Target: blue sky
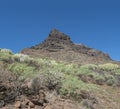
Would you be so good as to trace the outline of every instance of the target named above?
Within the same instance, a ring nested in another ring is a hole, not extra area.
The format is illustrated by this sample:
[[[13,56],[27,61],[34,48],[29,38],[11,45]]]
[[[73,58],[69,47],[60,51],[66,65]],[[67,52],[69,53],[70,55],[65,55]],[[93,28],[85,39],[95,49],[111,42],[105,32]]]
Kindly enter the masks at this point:
[[[8,48],[15,52],[19,52],[22,49],[39,43],[45,39],[48,35],[51,29],[55,28],[69,35],[74,42],[77,43],[81,43],[93,48],[97,49],[109,54],[112,58],[116,60],[120,60],[120,49],[119,51],[120,43],[120,2],[116,0],[0,0],[0,48]]]

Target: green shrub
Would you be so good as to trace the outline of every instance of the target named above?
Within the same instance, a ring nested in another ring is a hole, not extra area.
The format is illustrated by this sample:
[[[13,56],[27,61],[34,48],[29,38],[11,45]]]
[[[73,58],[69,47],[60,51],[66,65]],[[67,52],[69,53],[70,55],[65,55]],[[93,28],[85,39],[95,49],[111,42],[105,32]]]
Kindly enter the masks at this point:
[[[118,76],[120,76],[120,69],[116,69],[115,71],[115,75]]]
[[[107,85],[112,86],[114,83],[115,85],[115,79],[111,78],[112,79],[109,79],[106,81]]]
[[[114,75],[108,74],[106,74],[104,75],[106,84],[111,86],[116,83],[116,81]]]
[[[86,76],[93,75],[94,77],[94,72],[90,69],[83,66],[81,66],[78,70],[76,74],[79,76],[84,76],[82,75]]]
[[[69,96],[74,98],[75,97],[80,96],[77,94],[80,94],[75,92],[78,90],[80,91],[81,90],[89,91],[93,90],[97,90],[98,89],[96,85],[92,84],[85,83],[77,78],[77,77],[70,75],[66,75],[64,80],[62,81],[62,85],[60,91],[61,94],[64,95],[69,95]]]
[[[0,49],[0,52],[5,53],[13,54],[13,52],[9,49],[3,48],[5,49]]]
[[[86,65],[82,65],[81,68],[92,69],[93,69],[93,70],[98,68],[98,66],[94,64],[84,64]]]
[[[71,76],[66,76],[65,80],[63,82],[62,87],[60,91],[63,95],[69,94],[72,95],[74,94],[75,90],[79,88],[79,85],[77,85],[81,82],[75,77],[74,78]]]
[[[0,52],[0,60],[3,61],[8,62],[12,60],[12,55],[6,52]]]
[[[26,64],[14,63],[9,65],[9,70],[13,72],[18,75],[21,75],[22,72],[23,74],[23,72],[27,66]]]
[[[114,70],[120,67],[116,64],[110,63],[108,63],[106,64],[99,65],[99,68],[102,70],[111,71],[109,70]]]
[[[53,66],[53,68],[60,71],[61,72],[65,72],[67,68],[65,65],[60,63],[60,64]]]
[[[38,72],[34,73],[34,78],[32,75],[31,87],[35,92],[39,92],[40,89],[44,87],[45,89],[45,87],[49,89],[50,90],[54,90],[58,91],[61,85],[63,75],[62,77],[62,73],[48,68],[48,69],[42,71],[42,70]]]
[[[19,63],[12,63],[14,64],[10,64],[8,68],[9,70],[15,74],[17,74],[15,75],[21,79],[24,79],[33,75],[35,75],[35,68],[33,67],[27,66],[27,64]]]
[[[19,54],[14,54],[13,57],[14,60],[20,62],[27,62],[31,59],[30,58],[28,55],[17,53]]]
[[[43,74],[45,78],[45,82],[47,86],[49,89],[53,89],[59,86],[61,83],[63,77],[63,73],[58,71],[59,70],[48,69],[50,68],[46,69],[47,70],[41,73]]]
[[[51,62],[51,65],[58,65],[58,64],[55,60],[51,60],[50,64]]]
[[[105,82],[105,77],[102,75],[96,75],[94,79],[95,79],[95,82],[99,85],[103,85]]]
[[[110,74],[104,74],[105,80],[107,81],[109,79],[114,79],[114,76]]]
[[[42,67],[40,68],[52,67],[51,61],[47,59],[37,58],[35,59],[34,60]]]
[[[35,91],[37,93],[38,93],[40,89],[46,86],[45,79],[44,75],[40,74],[37,75],[33,78],[32,79],[30,82],[30,86],[29,87]]]
[[[52,65],[54,64],[47,66],[50,68],[55,70],[56,71],[63,72],[67,74],[68,73],[70,73],[74,70],[68,66],[67,66],[63,63],[57,63],[56,65]]]

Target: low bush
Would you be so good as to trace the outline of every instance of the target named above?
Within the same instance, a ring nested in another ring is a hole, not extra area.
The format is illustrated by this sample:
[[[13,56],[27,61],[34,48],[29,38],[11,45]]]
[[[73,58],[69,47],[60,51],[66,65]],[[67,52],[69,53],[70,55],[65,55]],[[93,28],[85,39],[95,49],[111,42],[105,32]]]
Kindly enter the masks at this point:
[[[7,52],[0,52],[0,60],[8,63],[12,61],[12,55]]]
[[[33,78],[32,76],[31,88],[36,92],[39,92],[40,89],[45,88],[49,89],[50,90],[54,90],[59,91],[60,88],[62,83],[63,78],[63,74],[61,72],[53,70],[48,68],[48,69],[42,71],[36,72],[36,75],[35,73]]]
[[[98,66],[94,64],[84,64],[86,65],[82,65],[81,68],[90,69],[94,70],[98,68]]]
[[[8,67],[8,69],[12,72],[19,78],[22,80],[24,79],[32,76],[35,75],[35,68],[33,67],[27,66],[27,64],[19,63],[12,63],[14,64],[10,64]]]
[[[5,53],[13,54],[13,52],[9,49],[3,48],[5,49],[0,49],[0,52]]]
[[[78,70],[77,69],[76,75],[80,77],[82,76],[89,77],[87,76],[94,78],[95,74],[91,69],[81,66]]]
[[[45,78],[44,75],[40,74],[38,74],[32,79],[31,84],[28,84],[32,86],[28,86],[34,91],[36,92],[34,93],[38,93],[40,89],[47,87],[46,86],[45,82]]]
[[[115,78],[111,78],[106,81],[107,85],[111,86],[115,84],[116,81]]]
[[[120,69],[117,69],[114,71],[116,76],[120,76]]]
[[[22,54],[18,53],[19,54],[14,54],[13,57],[14,60],[20,62],[26,62],[30,60],[30,57],[27,55]]]
[[[58,71],[60,70],[56,70],[48,69],[41,74],[43,74],[45,78],[45,82],[48,88],[50,89],[54,89],[58,88],[61,83],[63,77],[63,73],[61,72]]]
[[[95,79],[94,77],[96,84],[101,85],[103,85],[105,82],[105,77],[102,75],[96,75]]]
[[[77,77],[70,75],[66,75],[64,80],[62,81],[62,85],[60,90],[60,94],[63,95],[76,99],[79,99],[77,98],[81,96],[79,95],[81,90],[88,91],[88,92],[92,90],[97,90],[98,88],[96,85],[92,84],[85,83],[77,78]]]
[[[99,65],[99,68],[102,70],[108,71],[117,69],[118,68],[120,67],[116,64],[110,63],[105,64]]]

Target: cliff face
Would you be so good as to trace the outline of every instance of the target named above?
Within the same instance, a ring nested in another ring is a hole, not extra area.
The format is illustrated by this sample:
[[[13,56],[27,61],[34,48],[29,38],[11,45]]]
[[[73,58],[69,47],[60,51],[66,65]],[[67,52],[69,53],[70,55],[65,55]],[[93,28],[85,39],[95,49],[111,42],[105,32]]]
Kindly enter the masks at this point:
[[[41,57],[41,56],[44,57],[55,58],[53,59],[68,61],[66,62],[70,62],[85,63],[83,62],[90,63],[101,63],[107,61],[111,61],[111,59],[108,54],[106,54],[98,50],[93,49],[88,47],[84,45],[74,44],[71,40],[69,36],[55,29],[53,29],[48,36],[48,38],[46,39],[41,43],[37,45],[30,47],[32,48],[27,48],[21,51],[21,53],[22,53],[34,56]]]

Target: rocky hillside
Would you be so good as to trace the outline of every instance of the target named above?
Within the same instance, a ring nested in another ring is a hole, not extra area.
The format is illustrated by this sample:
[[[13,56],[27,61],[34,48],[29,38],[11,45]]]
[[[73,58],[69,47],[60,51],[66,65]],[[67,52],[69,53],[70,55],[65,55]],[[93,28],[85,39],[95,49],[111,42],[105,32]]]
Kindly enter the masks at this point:
[[[100,51],[81,45],[74,44],[70,39],[70,37],[62,33],[57,30],[52,30],[49,35],[47,39],[43,42],[37,45],[30,48],[27,48],[21,51],[21,53],[14,54],[11,50],[7,49],[0,49],[0,109],[120,109],[120,66],[119,62],[114,61],[106,54]]]
[[[68,63],[59,61],[52,60],[48,58],[33,58],[27,55],[21,54],[13,54],[10,50],[6,49],[0,49],[0,108],[3,109],[119,109],[120,105],[120,66],[117,64],[110,63],[102,64],[84,64],[84,65]]]
[[[93,49],[86,46],[85,45],[75,44],[72,42],[69,36],[63,33],[62,33],[55,29],[53,29],[50,33],[47,39],[43,41],[43,42],[37,45],[30,48],[23,49],[21,52],[22,53],[30,55],[34,57],[48,57],[53,59],[67,61],[67,62],[82,63],[103,63],[112,61],[108,54],[106,54],[98,50]]]

